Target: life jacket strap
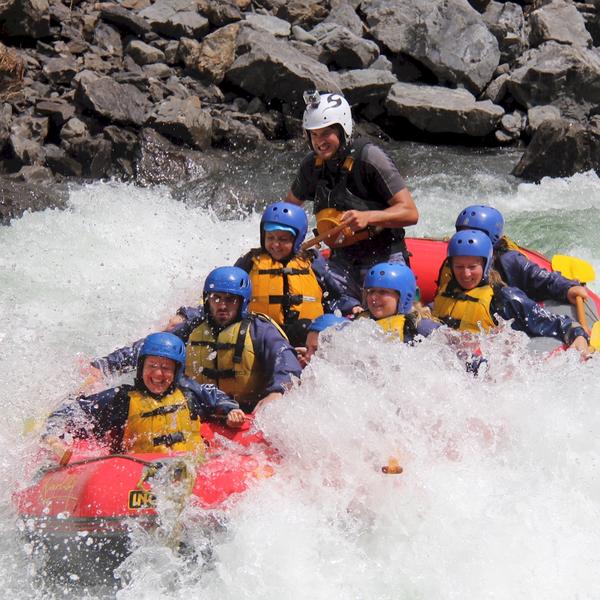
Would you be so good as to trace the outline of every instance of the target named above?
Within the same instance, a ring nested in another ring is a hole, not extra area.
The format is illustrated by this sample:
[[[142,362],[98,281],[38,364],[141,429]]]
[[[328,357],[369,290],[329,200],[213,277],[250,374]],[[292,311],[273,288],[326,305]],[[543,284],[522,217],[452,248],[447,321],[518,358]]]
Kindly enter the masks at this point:
[[[306,298],[302,295],[293,294],[291,295],[269,295],[269,304],[281,304],[288,307],[294,305],[301,304]]]
[[[214,380],[218,380],[228,378],[235,378],[235,371],[232,369],[216,369],[205,367],[202,371],[202,375],[210,379]]]
[[[195,346],[206,346],[215,350],[226,350],[237,347],[233,343],[225,342],[226,343],[221,342],[206,340],[202,340],[200,341],[189,341],[190,345]]]
[[[184,442],[185,440],[185,436],[183,432],[180,431],[160,436],[153,438],[153,445],[155,446],[164,445],[170,447],[177,443]]]
[[[464,293],[446,290],[441,294],[442,296],[457,300],[475,302],[475,303],[479,302],[479,299],[475,298]]]
[[[185,405],[181,404],[173,404],[159,407],[153,410],[141,413],[141,418],[149,418],[162,415],[173,413],[185,407]]]
[[[259,274],[274,275],[308,275],[310,272],[308,268],[295,268],[283,267],[285,268],[267,269],[259,269],[258,272]]]

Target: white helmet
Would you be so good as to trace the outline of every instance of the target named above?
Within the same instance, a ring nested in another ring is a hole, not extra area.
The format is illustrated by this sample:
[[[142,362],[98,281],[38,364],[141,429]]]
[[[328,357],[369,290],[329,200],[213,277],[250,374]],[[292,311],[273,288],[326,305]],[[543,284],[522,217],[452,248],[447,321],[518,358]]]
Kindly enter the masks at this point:
[[[350,106],[344,97],[339,93],[332,93],[304,92],[304,99],[307,105],[303,117],[303,128],[307,131],[318,129],[335,124],[339,124],[346,135],[346,140],[350,139],[352,132],[352,119]]]

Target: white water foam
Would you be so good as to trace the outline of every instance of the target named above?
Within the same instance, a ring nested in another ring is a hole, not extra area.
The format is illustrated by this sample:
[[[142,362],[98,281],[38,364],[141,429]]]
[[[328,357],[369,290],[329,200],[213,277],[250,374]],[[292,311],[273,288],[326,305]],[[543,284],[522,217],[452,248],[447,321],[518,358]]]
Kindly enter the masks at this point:
[[[164,598],[340,599],[455,598],[595,598],[599,587],[600,534],[597,527],[600,496],[598,422],[598,357],[582,365],[572,352],[546,360],[532,359],[520,334],[508,333],[483,343],[490,365],[477,379],[470,375],[440,335],[411,348],[386,340],[369,322],[357,323],[323,339],[321,349],[298,386],[280,402],[267,406],[258,417],[259,425],[283,455],[275,477],[261,480],[228,511],[224,530],[216,534],[208,567],[184,561],[165,549],[142,541],[124,567],[128,577],[122,590],[37,589],[26,547],[17,532],[10,495],[23,477],[23,466],[35,445],[36,433],[23,434],[25,417],[41,417],[82,384],[78,361],[104,354],[161,326],[179,305],[197,300],[202,280],[211,268],[234,260],[257,242],[258,217],[224,222],[173,200],[166,190],[145,190],[121,184],[96,184],[72,191],[69,210],[31,214],[0,230],[2,285],[0,289],[2,388],[2,489],[0,493],[0,529],[4,542],[1,571],[6,593],[15,598],[73,597]],[[587,194],[592,212],[600,207],[600,184],[590,175],[544,183],[537,212],[530,206],[520,215],[518,199],[530,189],[519,187],[512,199],[507,191],[510,227],[557,214],[554,197],[565,185],[582,206]],[[448,215],[446,230],[462,206],[457,195],[449,207],[433,195],[420,207],[423,215]],[[598,268],[599,243],[585,228],[581,253]],[[392,456],[405,468],[401,475],[384,475],[380,470]],[[428,189],[416,187],[415,197],[427,197]],[[198,532],[197,546],[205,546],[206,537]],[[551,229],[560,230],[562,214]]]

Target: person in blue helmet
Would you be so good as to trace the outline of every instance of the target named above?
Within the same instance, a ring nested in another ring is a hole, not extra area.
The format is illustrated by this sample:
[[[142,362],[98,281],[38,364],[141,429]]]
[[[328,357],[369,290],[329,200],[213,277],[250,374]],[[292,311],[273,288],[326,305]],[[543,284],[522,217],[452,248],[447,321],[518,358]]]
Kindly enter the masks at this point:
[[[367,270],[373,265],[384,261],[408,265],[408,254],[404,240],[405,227],[416,224],[420,216],[411,194],[394,161],[378,146],[365,138],[352,139],[353,124],[350,106],[342,94],[310,92],[304,95],[306,106],[303,117],[303,124],[310,151],[304,158],[287,195],[287,201],[300,205],[311,201],[320,235],[343,223],[347,226],[326,241],[332,249],[329,265],[331,269],[340,279],[340,284],[346,286],[345,293],[361,304],[361,286]]]
[[[181,451],[203,453],[204,444],[200,431],[201,420],[210,415],[226,415],[226,424],[232,427],[240,427],[245,421],[245,416],[236,402],[213,385],[201,384],[182,376],[186,359],[185,345],[180,338],[170,333],[152,333],[143,340],[137,358],[137,370],[134,385],[121,385],[93,395],[79,397],[74,401],[70,401],[51,414],[47,421],[44,442],[62,457],[66,449],[65,435],[88,437],[90,430],[94,437],[109,442],[114,452],[148,453],[163,453]]]
[[[448,245],[448,253],[446,261],[452,276],[441,285],[434,299],[432,312],[435,317],[452,328],[477,333],[481,331],[487,332],[498,326],[496,315],[506,320],[512,319],[512,328],[524,332],[531,337],[553,337],[585,354],[589,353],[589,338],[579,323],[567,316],[548,313],[519,288],[507,286],[493,266],[493,246],[490,237],[480,230],[461,230],[453,235]]]
[[[368,270],[363,286],[367,310],[359,315],[359,318],[368,317],[376,321],[383,330],[405,342],[410,343],[419,335],[426,337],[440,325],[431,318],[431,314],[428,308],[421,306],[418,302],[416,280],[412,270],[405,265],[384,262],[375,265]]]
[[[301,366],[304,368],[308,365],[313,356],[318,349],[319,343],[319,337],[322,332],[331,328],[338,329],[350,323],[349,319],[335,314],[327,313],[316,318],[309,324],[307,332],[305,348],[296,348]]]
[[[185,375],[199,383],[212,383],[236,400],[244,412],[252,412],[259,403],[278,399],[291,384],[294,378],[300,376],[301,368],[294,350],[279,327],[267,316],[249,312],[252,289],[248,274],[238,267],[224,266],[211,271],[205,281],[203,291],[203,308],[182,308],[183,321],[170,331],[186,343]],[[140,345],[138,341],[131,347],[123,348],[105,357],[92,362],[92,366],[106,373],[120,372],[132,368],[136,360]]]
[[[249,273],[253,292],[249,307],[250,311],[267,315],[281,326],[293,346],[301,348],[305,344],[308,326],[312,320],[327,312],[338,310],[343,313],[349,313],[356,304],[355,300],[344,295],[337,282],[332,276],[322,255],[316,250],[302,251],[301,246],[308,228],[307,215],[301,207],[285,202],[277,202],[268,206],[262,216],[260,226],[260,248],[253,249],[236,261],[235,265]]]
[[[504,234],[504,217],[496,208],[484,205],[470,205],[460,212],[455,223],[456,231],[467,229],[478,230],[482,231],[488,235],[493,245],[493,267],[500,275],[503,281],[509,286],[521,289],[532,299],[536,301],[542,301],[550,299],[562,303],[575,304],[578,296],[584,299],[588,297],[587,289],[578,281],[565,278],[558,272],[546,270],[527,258],[513,241]]]

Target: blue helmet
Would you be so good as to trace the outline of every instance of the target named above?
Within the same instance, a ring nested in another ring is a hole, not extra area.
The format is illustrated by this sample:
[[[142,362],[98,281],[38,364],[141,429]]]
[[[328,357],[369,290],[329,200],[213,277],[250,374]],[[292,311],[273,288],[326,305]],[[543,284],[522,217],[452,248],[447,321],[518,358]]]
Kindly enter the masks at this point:
[[[138,358],[149,356],[156,356],[168,358],[176,362],[181,369],[185,364],[186,351],[184,342],[178,337],[170,333],[164,332],[149,334],[145,339],[139,352]]]
[[[402,264],[386,263],[378,263],[369,269],[365,278],[363,288],[382,288],[396,290],[400,296],[398,303],[397,314],[405,314],[410,312],[416,297],[416,280],[414,274],[408,266]]]
[[[448,257],[463,256],[471,256],[484,258],[484,278],[488,276],[492,263],[493,248],[491,239],[483,231],[477,230],[461,230],[453,235],[449,242],[447,251]]]
[[[502,215],[497,209],[483,205],[473,205],[465,208],[459,215],[455,223],[456,231],[467,229],[480,230],[486,233],[492,241],[493,247],[499,242],[503,235],[504,219]]]
[[[252,293],[251,284],[247,272],[240,268],[231,266],[219,267],[210,272],[205,281],[203,291],[205,304],[209,293],[214,292],[227,293],[242,297],[242,302],[240,316],[245,316],[247,313],[247,308],[251,298]]]
[[[334,314],[328,313],[320,316],[314,319],[310,324],[307,331],[321,332],[328,328],[346,323],[349,323],[349,320],[343,317]]]
[[[264,247],[264,232],[278,230],[287,231],[293,234],[295,238],[293,249],[294,254],[298,252],[307,232],[308,226],[308,220],[305,211],[299,206],[286,202],[277,202],[268,206],[265,210],[261,218],[260,231],[261,247]]]

